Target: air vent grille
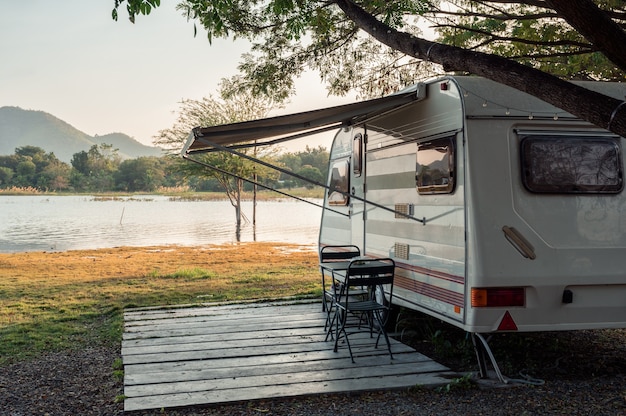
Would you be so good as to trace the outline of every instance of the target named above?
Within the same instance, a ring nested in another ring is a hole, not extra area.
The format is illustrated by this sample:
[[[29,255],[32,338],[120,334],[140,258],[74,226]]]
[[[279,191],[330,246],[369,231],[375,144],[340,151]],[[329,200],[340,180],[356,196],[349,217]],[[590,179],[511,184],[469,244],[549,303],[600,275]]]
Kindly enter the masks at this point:
[[[400,243],[395,243],[394,247],[395,255],[396,258],[407,260],[409,259],[409,246],[408,244]]]
[[[403,203],[401,204],[395,204],[394,211],[395,209],[395,218],[405,218],[408,216],[412,216],[413,214],[413,204]]]

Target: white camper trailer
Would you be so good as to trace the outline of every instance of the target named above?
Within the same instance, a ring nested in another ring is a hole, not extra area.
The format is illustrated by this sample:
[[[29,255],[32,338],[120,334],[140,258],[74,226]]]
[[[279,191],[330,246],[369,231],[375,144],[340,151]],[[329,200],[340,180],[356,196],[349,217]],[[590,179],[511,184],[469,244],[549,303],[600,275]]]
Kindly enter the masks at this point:
[[[331,150],[330,183],[346,193],[329,192],[324,204],[336,210],[323,212],[319,244],[357,244],[367,256],[393,257],[396,262],[395,300],[406,306],[438,317],[469,332],[566,330],[626,326],[626,195],[624,191],[622,139],[590,125],[525,94],[481,78],[445,78],[420,86],[422,99],[338,132]],[[589,88],[605,87],[602,92],[623,97],[626,87],[613,84],[587,84]],[[370,200],[397,213],[368,204]]]
[[[626,327],[626,192],[624,188],[624,139],[579,119],[523,92],[477,77],[444,77],[417,85],[387,98],[234,125],[195,129],[182,154],[190,159],[196,152],[227,150],[237,153],[238,143],[270,144],[325,130],[338,129],[330,152],[329,173],[320,230],[319,245],[355,244],[370,257],[392,257],[396,263],[394,303],[431,315],[474,334],[502,331],[545,331]],[[625,84],[584,82],[580,85],[623,100],[626,93]]]

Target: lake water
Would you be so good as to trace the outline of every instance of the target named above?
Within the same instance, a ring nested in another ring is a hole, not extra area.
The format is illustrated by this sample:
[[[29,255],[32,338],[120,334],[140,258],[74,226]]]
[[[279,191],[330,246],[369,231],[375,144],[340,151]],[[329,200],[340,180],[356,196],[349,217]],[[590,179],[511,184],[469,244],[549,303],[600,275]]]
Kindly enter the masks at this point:
[[[112,200],[98,198],[91,196],[37,196],[0,196],[0,252],[45,251],[57,251],[125,246],[222,244],[236,242],[235,221],[235,211],[229,201],[182,201],[163,196],[138,196],[119,198]],[[251,220],[242,226],[240,241],[283,242],[316,245],[318,237],[321,208],[307,203],[290,199],[257,202],[256,227],[252,227],[252,202],[243,202],[243,212]],[[311,200],[321,205],[322,200]]]

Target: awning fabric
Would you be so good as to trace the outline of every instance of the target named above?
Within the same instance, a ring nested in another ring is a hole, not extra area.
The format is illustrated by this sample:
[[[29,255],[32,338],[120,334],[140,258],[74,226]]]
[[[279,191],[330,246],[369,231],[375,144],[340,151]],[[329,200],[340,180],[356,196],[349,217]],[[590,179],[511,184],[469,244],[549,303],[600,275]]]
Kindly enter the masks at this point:
[[[207,127],[197,127],[192,130],[189,138],[182,151],[183,156],[197,153],[210,152],[216,150],[216,145],[226,147],[256,141],[255,146],[261,146],[272,144],[274,140],[270,141],[267,139],[287,136],[309,131],[313,134],[319,131],[351,124],[398,107],[416,100],[418,96],[415,90],[375,99],[344,105],[274,117],[230,124]]]

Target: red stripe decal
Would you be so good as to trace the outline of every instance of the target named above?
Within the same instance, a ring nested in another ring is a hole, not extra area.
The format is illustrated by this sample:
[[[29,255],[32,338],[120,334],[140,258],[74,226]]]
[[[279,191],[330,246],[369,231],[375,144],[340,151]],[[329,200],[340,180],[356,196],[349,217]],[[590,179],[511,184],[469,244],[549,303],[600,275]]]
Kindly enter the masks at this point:
[[[396,262],[396,267],[413,272],[414,272],[432,277],[461,284],[465,284],[465,277],[451,274],[422,267],[405,263]]]
[[[401,288],[450,304],[450,305],[464,307],[464,295],[450,290],[428,284],[428,283],[421,282],[401,276],[396,275],[394,279],[394,286]]]

